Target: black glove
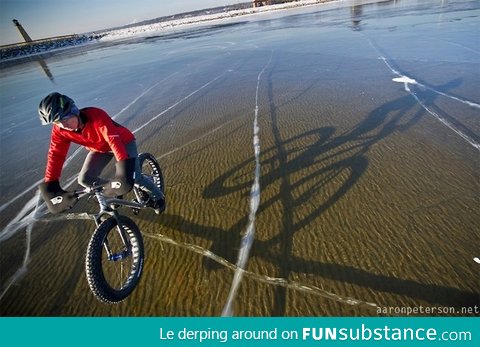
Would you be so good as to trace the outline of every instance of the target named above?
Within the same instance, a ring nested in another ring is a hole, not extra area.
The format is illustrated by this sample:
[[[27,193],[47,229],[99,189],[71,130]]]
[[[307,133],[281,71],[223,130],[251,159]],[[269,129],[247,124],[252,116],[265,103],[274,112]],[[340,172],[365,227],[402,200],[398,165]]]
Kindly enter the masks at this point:
[[[105,184],[103,192],[105,196],[110,197],[122,195],[128,193],[133,187],[135,180],[134,176],[135,174],[135,168],[136,158],[128,158],[128,159],[116,162],[116,171],[115,178],[109,182]]]
[[[49,182],[44,182],[39,186],[42,197],[46,203],[48,209],[52,214],[56,214],[62,212],[71,208],[77,203],[78,197],[74,192],[68,192],[62,189],[59,184],[59,181],[53,181]]]

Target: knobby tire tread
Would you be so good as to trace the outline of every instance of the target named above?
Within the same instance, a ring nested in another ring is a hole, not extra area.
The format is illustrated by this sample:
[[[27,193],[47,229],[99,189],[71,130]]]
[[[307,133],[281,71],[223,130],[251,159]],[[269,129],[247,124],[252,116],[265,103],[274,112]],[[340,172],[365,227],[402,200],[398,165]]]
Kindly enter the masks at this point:
[[[139,154],[139,162],[143,173],[143,164],[146,160],[152,170],[156,172],[154,176],[159,180],[155,180],[155,183],[160,190],[162,191],[164,195],[166,194],[165,190],[165,186],[164,179],[161,168],[156,159],[152,154],[146,152],[144,153]]]
[[[103,273],[102,262],[103,243],[105,239],[110,232],[116,232],[117,220],[113,217],[109,218],[102,223],[95,231],[92,236],[88,245],[86,259],[86,276],[91,290],[97,298],[105,303],[114,304],[118,303],[126,299],[135,288],[139,281],[143,270],[144,254],[144,248],[142,235],[136,224],[130,218],[123,216],[119,216],[120,224],[127,226],[127,233],[131,242],[133,235],[138,241],[133,245],[131,257],[139,257],[139,263],[134,274],[129,276],[128,285],[119,290],[110,287],[105,278]]]

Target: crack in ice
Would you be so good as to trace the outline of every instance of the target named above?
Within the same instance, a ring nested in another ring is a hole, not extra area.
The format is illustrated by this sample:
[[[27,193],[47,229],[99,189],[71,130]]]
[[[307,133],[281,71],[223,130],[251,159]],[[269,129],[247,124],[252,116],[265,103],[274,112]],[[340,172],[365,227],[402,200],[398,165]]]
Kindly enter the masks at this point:
[[[269,276],[246,270],[218,255],[209,250],[197,245],[183,242],[179,242],[161,234],[157,234],[143,233],[144,236],[179,247],[206,257],[231,270],[238,272],[256,281],[271,285],[278,286],[319,296],[331,300],[352,306],[364,306],[373,310],[379,307],[376,303],[370,302],[336,294],[312,285],[302,283],[283,278]]]
[[[424,88],[432,91],[438,94],[448,97],[466,104],[472,107],[480,108],[478,104],[451,96],[447,94],[428,87],[407,76],[403,75],[398,71],[391,66],[385,57],[381,56],[380,58],[391,71],[395,74],[399,76],[392,79],[395,82],[404,83],[404,87],[407,92],[411,94],[421,107],[436,119],[462,138],[468,143],[475,148],[480,151],[480,144],[457,128],[442,116],[432,110],[420,100],[416,93],[411,90],[409,86],[410,84],[417,85]],[[378,53],[378,49],[372,45],[377,51]]]
[[[259,91],[261,76],[270,64],[274,53],[272,52],[270,59],[257,76],[256,94],[255,105],[255,110],[253,126],[253,142],[255,161],[254,181],[251,188],[250,197],[250,210],[247,229],[241,240],[241,247],[238,254],[237,267],[234,274],[234,277],[226,303],[223,309],[222,316],[233,316],[233,302],[236,296],[242,280],[248,260],[250,251],[255,237],[255,225],[256,215],[260,202],[260,139],[259,135],[260,129],[258,123],[258,113],[259,109],[258,104]]]

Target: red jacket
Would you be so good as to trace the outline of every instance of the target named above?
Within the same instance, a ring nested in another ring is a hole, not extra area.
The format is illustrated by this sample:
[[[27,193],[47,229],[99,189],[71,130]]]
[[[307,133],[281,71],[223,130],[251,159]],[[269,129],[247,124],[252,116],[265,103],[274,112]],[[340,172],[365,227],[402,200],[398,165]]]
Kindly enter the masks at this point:
[[[88,150],[102,153],[113,152],[117,161],[128,159],[128,156],[125,145],[136,139],[131,131],[113,121],[107,113],[99,108],[90,107],[80,110],[80,116],[84,124],[84,128],[79,131],[72,131],[66,130],[54,124],[52,130],[45,176],[45,182],[49,182],[59,180],[61,173],[71,142],[85,146]]]

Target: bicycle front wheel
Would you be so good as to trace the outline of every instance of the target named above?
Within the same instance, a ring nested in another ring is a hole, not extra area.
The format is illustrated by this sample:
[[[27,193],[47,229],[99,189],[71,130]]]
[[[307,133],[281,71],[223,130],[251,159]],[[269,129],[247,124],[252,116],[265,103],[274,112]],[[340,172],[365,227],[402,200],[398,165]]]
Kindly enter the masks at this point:
[[[112,304],[120,302],[124,300],[132,293],[139,281],[142,273],[144,258],[144,249],[142,236],[136,224],[130,218],[123,216],[118,216],[119,224],[113,216],[106,220],[96,229],[92,236],[88,245],[86,259],[86,276],[91,290],[96,297],[103,302]]]

